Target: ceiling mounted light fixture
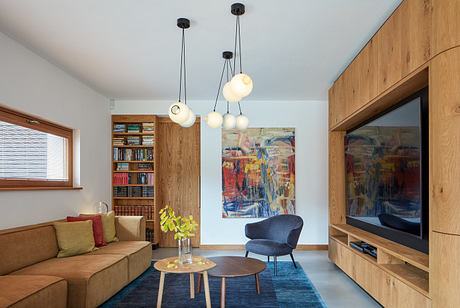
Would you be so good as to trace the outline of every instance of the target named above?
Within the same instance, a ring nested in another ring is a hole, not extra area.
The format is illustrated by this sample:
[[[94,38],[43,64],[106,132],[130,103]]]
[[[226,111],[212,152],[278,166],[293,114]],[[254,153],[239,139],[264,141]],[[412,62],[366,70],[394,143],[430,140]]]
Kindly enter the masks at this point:
[[[225,129],[232,129],[236,126],[240,129],[246,129],[249,121],[244,115],[242,115],[240,102],[238,100],[238,103],[240,114],[237,118],[229,112],[229,102],[227,99],[227,113],[223,116],[218,112],[216,110],[221,88],[224,75],[226,74],[227,84],[233,74],[233,69],[231,64],[231,60],[233,57],[233,53],[230,51],[224,51],[222,55],[224,59],[224,63],[221,74],[218,88],[214,106],[213,111],[208,114],[205,119],[209,126],[213,128],[217,128],[222,126]],[[247,120],[245,126],[244,121],[240,120],[241,124],[237,126],[238,120],[242,116]]]
[[[234,68],[235,72],[228,86],[226,85],[228,89],[227,92],[231,92],[235,97],[239,97],[241,101],[241,99],[249,95],[253,88],[253,84],[252,80],[248,75],[243,73],[242,64],[241,39],[241,35],[240,16],[245,13],[245,8],[244,4],[240,3],[234,3],[231,7],[231,13],[236,16],[236,21],[234,49],[235,58],[234,59]],[[236,74],[236,62],[237,54],[239,59],[239,69],[240,73]]]
[[[196,117],[194,113],[190,109],[187,105],[186,80],[186,63],[185,59],[186,55],[185,40],[185,29],[190,28],[190,21],[185,18],[178,18],[177,21],[177,26],[182,29],[182,38],[180,64],[180,73],[179,94],[178,101],[170,105],[168,110],[168,114],[170,118],[173,122],[177,123],[184,127],[191,127],[195,123]],[[181,101],[182,87],[182,82],[184,87],[184,103]]]

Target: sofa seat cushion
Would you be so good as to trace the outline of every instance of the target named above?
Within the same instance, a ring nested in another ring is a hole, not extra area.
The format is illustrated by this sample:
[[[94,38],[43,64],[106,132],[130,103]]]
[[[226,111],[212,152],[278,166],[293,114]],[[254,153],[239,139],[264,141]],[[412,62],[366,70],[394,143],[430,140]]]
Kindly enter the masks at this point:
[[[254,253],[269,256],[280,256],[290,254],[293,250],[287,244],[276,241],[264,239],[254,239],[246,242],[246,250]]]
[[[68,307],[96,307],[112,296],[128,283],[128,260],[125,256],[119,255],[90,255],[89,254],[65,258],[53,258],[27,267],[10,274],[15,275],[50,275],[65,278],[68,283]]]
[[[26,275],[22,276],[18,275],[8,275],[6,276],[0,276],[0,307],[12,307],[16,308],[35,307],[65,308],[67,304],[67,283],[63,278],[50,276],[32,275]]]
[[[128,265],[129,281],[132,281],[145,271],[151,264],[152,256],[152,250],[151,243],[146,241],[122,241],[111,243],[104,247],[102,247],[88,255],[112,255],[110,254],[120,255],[128,257]]]

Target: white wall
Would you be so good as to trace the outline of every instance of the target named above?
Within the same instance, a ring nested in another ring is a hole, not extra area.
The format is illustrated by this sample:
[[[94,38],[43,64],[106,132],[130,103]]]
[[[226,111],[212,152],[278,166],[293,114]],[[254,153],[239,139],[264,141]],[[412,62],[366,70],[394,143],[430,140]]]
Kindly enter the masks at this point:
[[[110,201],[110,116],[108,100],[66,73],[0,32],[0,103],[78,130],[75,135],[80,136],[80,144],[75,147],[81,152],[76,154],[80,183],[84,190],[36,191],[0,191],[0,229],[48,221],[63,218],[67,215],[74,215],[80,212],[92,210],[93,203],[100,200]]]
[[[327,198],[328,181],[327,176],[328,159],[327,148],[327,102],[319,101],[242,101],[243,112],[250,118],[250,127],[296,127],[296,213],[304,219],[304,225],[299,244],[327,244],[328,209]],[[230,218],[222,219],[221,158],[221,129],[211,129],[202,121],[201,126],[201,245],[224,244],[244,244],[247,240],[244,235],[244,227],[246,223],[256,221],[261,219]],[[149,101],[116,101],[112,114],[166,114],[171,102]],[[214,101],[192,101],[188,104],[197,115],[204,115],[211,111]],[[225,108],[223,102],[219,102],[218,111],[224,112]],[[237,105],[231,105],[231,111],[236,113]]]

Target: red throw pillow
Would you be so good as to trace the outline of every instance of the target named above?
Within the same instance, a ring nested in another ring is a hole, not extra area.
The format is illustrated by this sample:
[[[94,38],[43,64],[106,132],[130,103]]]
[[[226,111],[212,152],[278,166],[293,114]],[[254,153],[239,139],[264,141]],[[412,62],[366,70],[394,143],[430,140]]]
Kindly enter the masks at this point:
[[[88,220],[92,220],[93,221],[92,225],[93,229],[93,234],[96,248],[97,247],[105,246],[108,244],[107,243],[103,241],[103,233],[101,216],[80,217],[73,217],[67,216],[67,222],[84,221]]]

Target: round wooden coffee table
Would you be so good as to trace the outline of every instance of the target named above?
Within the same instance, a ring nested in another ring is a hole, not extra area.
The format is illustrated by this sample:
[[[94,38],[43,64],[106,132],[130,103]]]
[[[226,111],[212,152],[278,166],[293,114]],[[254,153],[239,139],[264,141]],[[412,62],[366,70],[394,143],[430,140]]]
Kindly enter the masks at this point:
[[[208,271],[208,276],[221,277],[221,308],[225,308],[225,300],[226,278],[241,277],[253,275],[255,276],[256,290],[259,295],[260,293],[259,273],[265,270],[266,264],[262,261],[253,258],[233,256],[221,256],[219,257],[207,258],[216,264],[216,267]],[[201,275],[199,275],[197,292],[201,293]]]
[[[155,269],[161,272],[158,292],[157,303],[157,308],[161,308],[162,298],[164,285],[165,275],[166,273],[181,274],[190,274],[190,297],[194,299],[194,273],[200,272],[200,277],[204,276],[205,291],[206,307],[211,308],[211,303],[209,290],[208,277],[208,270],[215,267],[217,265],[215,263],[203,257],[199,256],[192,256],[192,264],[178,264],[178,257],[172,257],[160,260],[155,263],[154,266]]]

